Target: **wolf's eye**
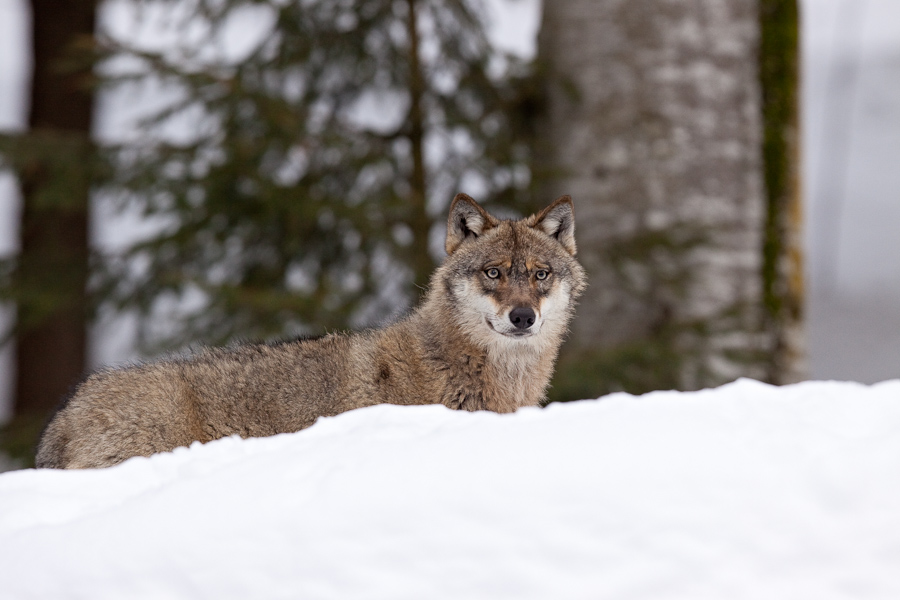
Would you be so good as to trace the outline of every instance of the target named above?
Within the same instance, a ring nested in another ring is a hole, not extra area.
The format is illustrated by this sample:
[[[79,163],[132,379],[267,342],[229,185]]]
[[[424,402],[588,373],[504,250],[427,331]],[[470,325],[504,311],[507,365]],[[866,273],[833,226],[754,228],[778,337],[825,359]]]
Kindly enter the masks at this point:
[[[489,278],[493,279],[497,279],[500,275],[500,271],[496,268],[490,268],[485,271],[486,276]]]
[[[549,271],[544,269],[541,269],[537,271],[536,270],[535,277],[537,280],[546,280],[549,276]]]

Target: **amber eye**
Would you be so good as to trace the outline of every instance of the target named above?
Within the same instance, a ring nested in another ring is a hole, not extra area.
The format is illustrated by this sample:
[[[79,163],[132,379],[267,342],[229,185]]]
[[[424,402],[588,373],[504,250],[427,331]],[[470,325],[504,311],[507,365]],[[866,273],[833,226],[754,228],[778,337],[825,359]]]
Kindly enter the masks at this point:
[[[500,272],[499,269],[495,268],[490,268],[484,271],[487,277],[492,279],[496,279],[500,276]]]
[[[550,275],[549,271],[544,269],[541,269],[537,271],[536,270],[535,277],[537,280],[546,280],[549,276]]]

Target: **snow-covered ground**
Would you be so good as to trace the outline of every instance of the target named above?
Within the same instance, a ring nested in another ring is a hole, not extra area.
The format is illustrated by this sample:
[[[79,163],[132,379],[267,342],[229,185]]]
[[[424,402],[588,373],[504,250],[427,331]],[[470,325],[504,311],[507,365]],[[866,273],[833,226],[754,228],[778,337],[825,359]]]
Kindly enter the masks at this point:
[[[228,439],[127,462],[111,469],[74,472],[31,470],[0,474],[0,597],[12,599],[76,599],[439,598],[806,599],[895,599],[900,593],[900,380],[869,387],[850,383],[806,383],[780,388],[742,380],[718,389],[692,393],[658,392],[637,398],[622,394],[508,415],[456,412],[437,406],[376,406],[325,419],[299,433],[253,440]]]

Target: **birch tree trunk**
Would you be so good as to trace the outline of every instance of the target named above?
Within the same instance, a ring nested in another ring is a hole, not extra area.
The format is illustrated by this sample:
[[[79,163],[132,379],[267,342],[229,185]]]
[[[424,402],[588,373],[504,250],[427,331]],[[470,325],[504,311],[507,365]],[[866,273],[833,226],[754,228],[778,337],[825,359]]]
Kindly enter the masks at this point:
[[[790,270],[779,257],[773,270],[763,253],[768,231],[785,241],[791,221],[776,217],[781,229],[768,228],[770,210],[783,210],[791,201],[773,206],[767,202],[761,79],[759,69],[761,7],[756,0],[557,0],[545,3],[538,51],[546,82],[543,112],[538,124],[534,174],[544,198],[568,192],[575,199],[580,257],[589,274],[589,290],[583,299],[558,371],[555,398],[585,396],[621,389],[637,392],[658,388],[698,388],[745,376],[774,381],[796,378],[800,371],[802,336],[797,326],[782,327],[788,311],[767,309],[767,290],[783,293],[782,279],[773,285],[767,278],[787,278]],[[786,85],[796,86],[796,70],[788,72]],[[792,357],[773,366],[772,354]],[[796,186],[789,186],[783,193],[796,199]],[[780,257],[791,244],[776,244]],[[788,162],[795,165],[795,154],[787,153]]]

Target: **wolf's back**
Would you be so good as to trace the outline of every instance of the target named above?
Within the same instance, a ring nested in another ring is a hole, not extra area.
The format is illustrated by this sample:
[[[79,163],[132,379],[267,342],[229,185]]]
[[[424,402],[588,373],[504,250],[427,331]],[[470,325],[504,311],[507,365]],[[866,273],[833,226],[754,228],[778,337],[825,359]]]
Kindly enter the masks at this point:
[[[36,466],[40,468],[92,468],[110,466],[133,456],[145,456],[227,436],[256,437],[298,430],[311,425],[318,416],[340,412],[349,408],[338,402],[346,357],[351,342],[344,336],[330,336],[322,340],[294,342],[276,345],[248,345],[225,350],[208,350],[187,358],[101,371],[85,380],[52,419],[42,436],[36,457]]]

